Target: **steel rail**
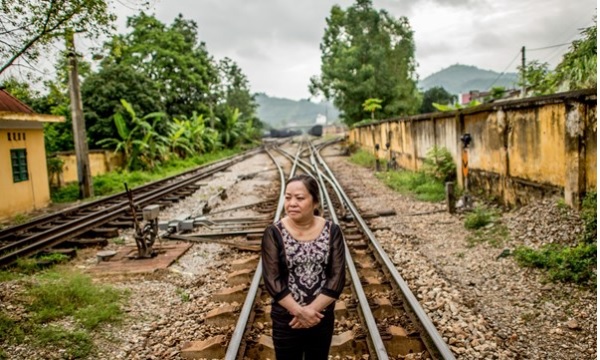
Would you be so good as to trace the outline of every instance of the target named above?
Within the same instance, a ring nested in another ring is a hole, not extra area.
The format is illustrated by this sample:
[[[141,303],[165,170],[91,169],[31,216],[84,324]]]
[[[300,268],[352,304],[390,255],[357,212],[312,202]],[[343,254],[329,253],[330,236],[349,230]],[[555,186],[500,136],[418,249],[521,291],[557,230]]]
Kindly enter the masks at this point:
[[[365,234],[371,242],[380,258],[384,263],[389,271],[391,276],[396,284],[401,290],[411,309],[422,325],[434,347],[433,349],[428,341],[424,341],[431,355],[438,354],[445,360],[455,360],[454,356],[431,321],[410,289],[405,281],[398,272],[395,266],[377,240],[362,217],[333,174],[331,170],[318,152],[316,158],[335,183],[345,201],[346,205],[351,212],[355,219],[361,226]]]
[[[238,358],[238,354],[244,333],[245,334],[248,324],[248,320],[253,309],[259,286],[262,279],[262,259],[260,259],[250,285],[250,287],[239,316],[233,333],[229,342],[225,357],[226,360],[234,360]],[[276,166],[279,172],[281,185],[279,203],[275,215],[274,222],[278,221],[283,210],[285,186],[285,179],[283,170],[279,164],[268,150],[265,150]]]
[[[389,359],[386,348],[369,305],[366,295],[362,286],[361,281],[355,266],[347,243],[344,240],[344,249],[346,261],[346,265],[349,273],[352,279],[352,283],[354,287],[356,296],[360,305],[363,320],[367,326],[370,337],[369,338],[372,344],[372,349],[375,353],[377,359],[384,360]],[[324,191],[327,205],[329,209],[329,214],[335,224],[339,225],[339,221],[335,212],[334,207],[328,192]],[[325,189],[325,183],[316,163],[314,156],[314,148],[311,146],[311,162],[314,162],[314,170],[317,174],[321,187]],[[333,190],[337,193],[339,190],[334,185]]]

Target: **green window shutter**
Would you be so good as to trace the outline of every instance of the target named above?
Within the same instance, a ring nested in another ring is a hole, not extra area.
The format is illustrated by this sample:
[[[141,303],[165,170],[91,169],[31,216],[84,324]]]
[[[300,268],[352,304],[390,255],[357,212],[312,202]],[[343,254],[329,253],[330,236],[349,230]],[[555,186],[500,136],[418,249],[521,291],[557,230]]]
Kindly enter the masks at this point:
[[[16,182],[27,181],[28,179],[27,154],[26,149],[11,149],[11,162],[12,168],[13,180],[16,184]]]

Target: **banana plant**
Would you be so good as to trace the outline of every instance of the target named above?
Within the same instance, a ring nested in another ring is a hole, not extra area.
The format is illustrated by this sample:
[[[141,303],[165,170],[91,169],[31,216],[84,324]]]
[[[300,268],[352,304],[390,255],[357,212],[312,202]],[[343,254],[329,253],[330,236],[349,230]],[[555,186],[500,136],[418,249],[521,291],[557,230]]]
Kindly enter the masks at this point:
[[[164,148],[161,137],[155,130],[156,122],[166,116],[161,112],[154,112],[141,117],[136,114],[132,106],[125,100],[121,98],[121,104],[129,116],[129,122],[119,111],[113,115],[114,123],[120,138],[110,138],[99,141],[99,144],[110,148],[114,148],[114,152],[122,152],[126,166],[125,168],[131,170],[138,160],[143,165],[152,167],[156,159],[160,159],[160,156],[164,154]]]
[[[186,119],[180,119],[174,118],[173,122],[169,123],[169,127],[167,139],[167,142],[171,152],[176,154],[178,157],[183,158],[193,154],[195,150],[192,145],[191,141],[190,130],[190,121]]]
[[[219,129],[219,138],[222,144],[229,148],[233,148],[239,143],[241,132],[243,129],[243,124],[239,121],[241,116],[241,112],[236,108],[232,109],[227,107],[224,118],[220,120],[221,125]]]

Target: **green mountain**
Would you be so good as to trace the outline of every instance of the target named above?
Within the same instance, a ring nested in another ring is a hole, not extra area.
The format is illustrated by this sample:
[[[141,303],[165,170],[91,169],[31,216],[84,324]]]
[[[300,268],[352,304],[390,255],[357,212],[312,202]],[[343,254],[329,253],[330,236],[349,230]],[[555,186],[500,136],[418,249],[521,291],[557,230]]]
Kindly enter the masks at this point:
[[[263,93],[257,93],[255,98],[258,105],[257,114],[259,119],[263,122],[275,128],[280,128],[286,125],[308,125],[315,124],[318,116],[323,114],[327,119],[327,123],[331,123],[339,118],[339,111],[329,102],[325,102],[315,103],[308,100],[299,100],[299,101],[282,98],[271,97]]]
[[[474,66],[456,64],[430,75],[419,82],[419,87],[424,91],[433,87],[440,86],[445,88],[448,92],[456,94],[461,93],[466,93],[472,90],[486,91],[493,87],[503,87],[506,89],[512,89],[517,87],[518,78],[518,74],[514,73],[507,73],[501,74],[493,71],[480,69]]]
[[[255,97],[258,106],[257,113],[260,120],[274,128],[281,128],[287,125],[310,125],[315,124],[318,115],[326,116],[327,123],[331,123],[339,118],[339,110],[334,107],[332,103],[328,102],[315,103],[305,99],[297,101],[283,98],[271,97],[263,93],[257,93]],[[444,69],[429,76],[419,82],[419,88],[423,91],[436,86],[442,86],[448,91],[455,94],[468,92],[472,90],[487,91],[493,86],[502,86],[509,90],[517,87],[518,75],[514,73],[507,73],[501,74],[493,71],[480,69],[474,66],[456,64]]]

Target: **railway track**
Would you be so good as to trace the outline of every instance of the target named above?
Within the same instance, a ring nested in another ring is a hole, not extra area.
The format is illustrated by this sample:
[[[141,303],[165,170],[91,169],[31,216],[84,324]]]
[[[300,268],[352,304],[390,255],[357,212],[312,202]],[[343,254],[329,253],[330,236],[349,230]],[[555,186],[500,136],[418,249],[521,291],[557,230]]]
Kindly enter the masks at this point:
[[[0,266],[10,265],[18,259],[32,255],[79,236],[90,237],[105,236],[110,237],[115,235],[118,227],[131,227],[133,219],[130,215],[130,208],[126,192],[117,194],[34,219],[29,222],[4,229],[0,231]],[[256,149],[174,176],[150,183],[132,190],[132,195],[135,205],[140,209],[149,204],[157,204],[162,207],[168,206],[191,194],[200,187],[199,181],[226,169],[234,164],[258,153],[262,149]]]
[[[268,151],[269,155],[278,168],[280,185],[297,172],[310,173],[319,179],[323,193],[324,216],[341,225],[346,240],[347,282],[343,293],[336,303],[336,326],[330,354],[344,358],[397,359],[412,354],[418,358],[454,359],[453,355],[379,244],[363,218],[339,184],[316,148],[307,143],[293,155],[280,149]],[[246,267],[240,271],[244,279],[237,285],[215,294],[214,300],[221,303],[216,309],[207,313],[203,321],[222,328],[223,332],[207,339],[191,343],[181,352],[184,358],[274,359],[270,323],[270,298],[261,286],[262,270],[260,263],[252,270],[254,262],[248,260]],[[283,207],[283,187],[281,187],[278,205],[273,215],[273,221],[279,220]],[[287,177],[284,173],[284,167],[291,168]],[[280,159],[278,163],[275,152]],[[328,144],[320,144],[319,148]],[[281,160],[287,164],[280,164]]]

